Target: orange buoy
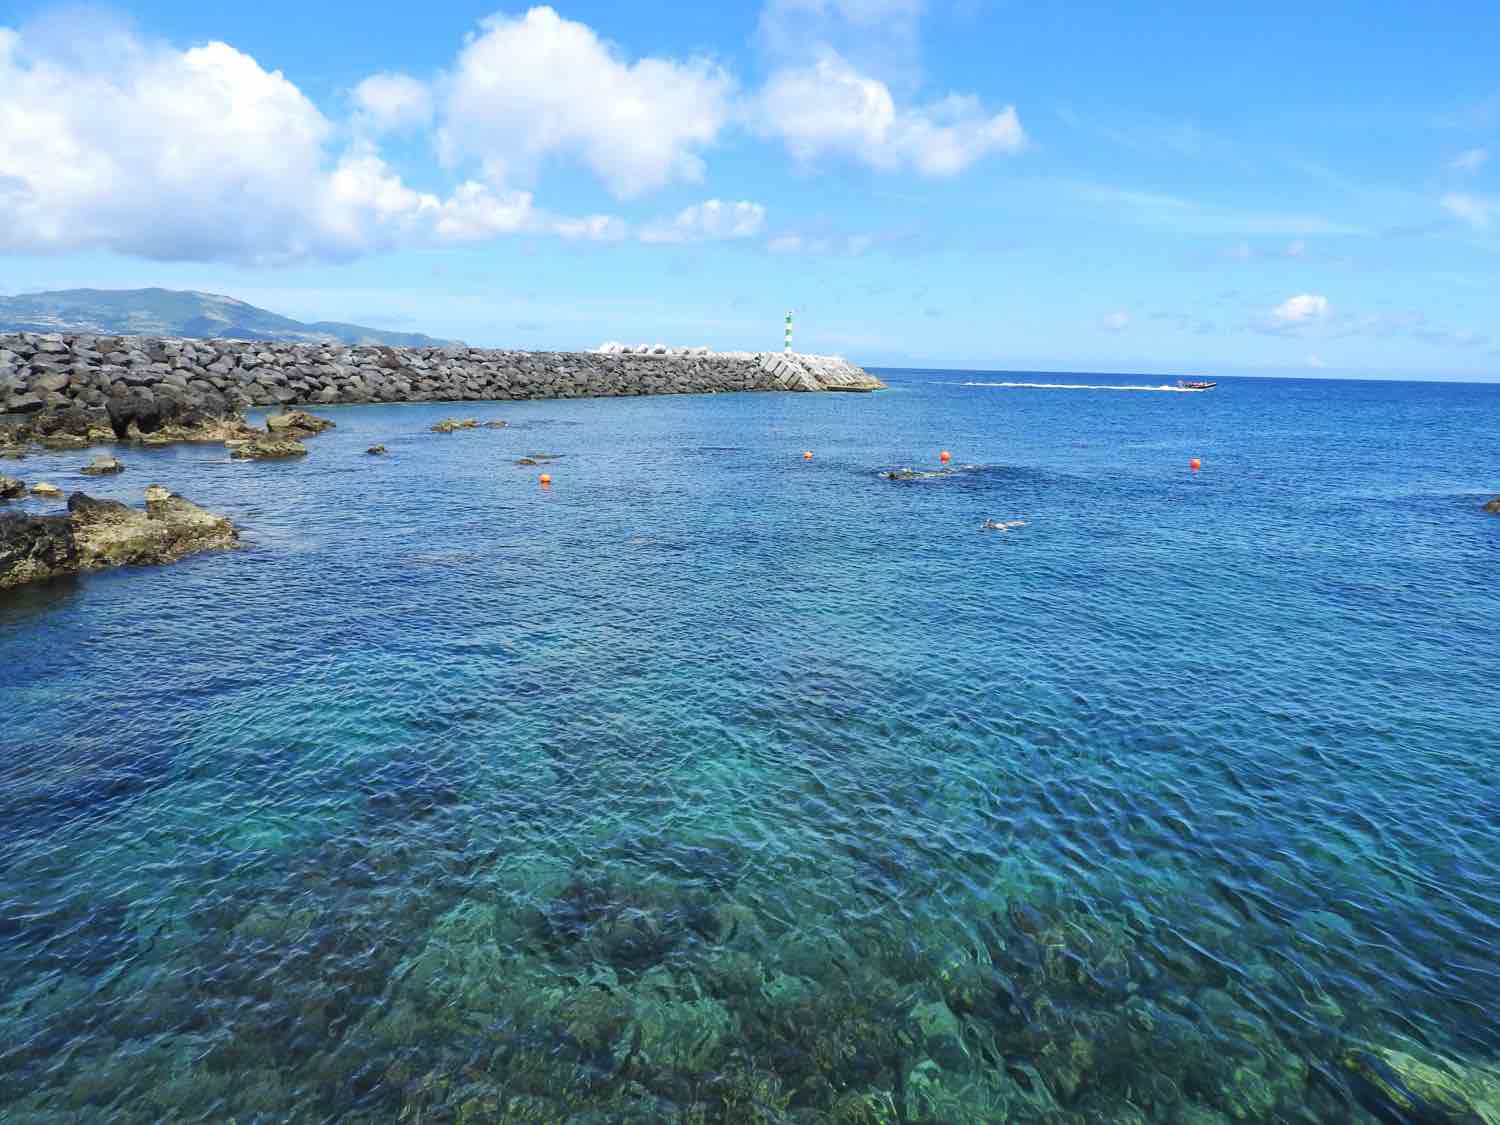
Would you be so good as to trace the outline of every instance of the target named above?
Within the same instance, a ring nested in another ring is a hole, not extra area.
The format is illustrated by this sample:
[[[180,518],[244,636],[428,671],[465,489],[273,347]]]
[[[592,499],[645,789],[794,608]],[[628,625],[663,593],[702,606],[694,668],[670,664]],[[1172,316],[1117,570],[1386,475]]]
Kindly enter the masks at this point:
[[[951,461],[952,457],[951,452],[944,450],[939,453],[939,460],[944,463],[947,463]]]
[[[539,483],[544,487],[550,486],[552,479],[549,473],[542,473],[539,477]]]
[[[1194,457],[1190,459],[1189,464],[1190,469],[1195,472],[1201,470],[1201,462],[1199,458]]]
[[[802,456],[804,461],[810,461],[813,459],[813,455],[812,451],[805,451]]]

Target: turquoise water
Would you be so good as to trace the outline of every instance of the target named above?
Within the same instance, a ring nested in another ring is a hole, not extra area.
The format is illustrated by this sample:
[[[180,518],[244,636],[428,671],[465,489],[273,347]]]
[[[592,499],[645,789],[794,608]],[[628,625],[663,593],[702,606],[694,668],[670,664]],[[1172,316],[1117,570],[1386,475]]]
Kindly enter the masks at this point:
[[[216,447],[125,451],[122,477],[80,478],[85,453],[35,455],[6,471],[137,503],[147,483],[161,482],[243,526],[243,550],[0,594],[0,1121],[1497,1122],[1500,1112],[1500,737],[1493,698],[1500,671],[1500,520],[1479,510],[1495,489],[1500,386],[1228,380],[1206,395],[962,385],[1027,378],[903,371],[880,396],[751,395],[469,405],[510,429],[427,434],[453,406],[343,407],[301,463],[228,464]],[[934,468],[942,448],[975,470],[906,483],[880,479],[882,468]],[[545,492],[517,456],[560,453]],[[985,518],[1026,521],[1009,532],[979,532]]]

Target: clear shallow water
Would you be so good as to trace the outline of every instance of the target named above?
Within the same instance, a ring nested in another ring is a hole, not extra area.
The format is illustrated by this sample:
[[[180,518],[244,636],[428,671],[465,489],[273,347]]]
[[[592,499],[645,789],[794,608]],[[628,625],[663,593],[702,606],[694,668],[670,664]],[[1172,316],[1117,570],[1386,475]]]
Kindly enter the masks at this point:
[[[337,424],[301,463],[229,465],[215,447],[125,451],[122,477],[80,478],[85,453],[34,455],[6,471],[137,503],[146,483],[161,482],[243,525],[244,550],[0,595],[0,1118],[9,1121],[1286,1121],[1470,1121],[1500,1084],[1500,747],[1492,695],[1500,670],[1500,521],[1478,510],[1495,488],[1500,387],[1228,380],[1210,394],[1117,394],[960,384],[1016,377],[900,371],[880,396],[752,395],[504,404],[457,409],[513,426],[444,436],[423,432],[453,406],[329,408]],[[982,469],[929,481],[882,481],[878,469],[934,466],[938,448]],[[549,492],[514,457],[559,452]],[[1438,1099],[1443,1084],[1465,1090],[1468,1118]],[[1026,520],[1023,529],[979,533],[984,518]]]

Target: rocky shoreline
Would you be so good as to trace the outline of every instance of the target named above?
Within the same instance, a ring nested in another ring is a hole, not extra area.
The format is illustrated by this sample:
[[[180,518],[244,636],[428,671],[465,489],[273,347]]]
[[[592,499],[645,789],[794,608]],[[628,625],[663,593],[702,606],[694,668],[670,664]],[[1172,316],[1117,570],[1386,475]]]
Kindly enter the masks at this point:
[[[0,336],[0,415],[46,415],[78,409],[96,412],[99,437],[148,439],[183,420],[225,418],[247,408],[346,403],[512,400],[743,391],[874,391],[885,384],[842,358],[780,353],[717,353],[702,349],[620,349],[587,353],[552,353],[481,349],[458,346],[401,348],[397,347],[21,333]]]

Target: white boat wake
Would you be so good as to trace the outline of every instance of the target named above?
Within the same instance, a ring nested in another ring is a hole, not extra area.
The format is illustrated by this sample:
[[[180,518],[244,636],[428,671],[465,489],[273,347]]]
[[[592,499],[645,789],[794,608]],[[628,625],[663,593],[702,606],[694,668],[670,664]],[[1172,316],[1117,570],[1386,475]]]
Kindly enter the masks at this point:
[[[1181,393],[1201,393],[1198,389],[1168,385],[1103,385],[1018,382],[991,382],[969,381],[959,385],[970,387],[1052,389],[1127,391],[1143,391]]]

